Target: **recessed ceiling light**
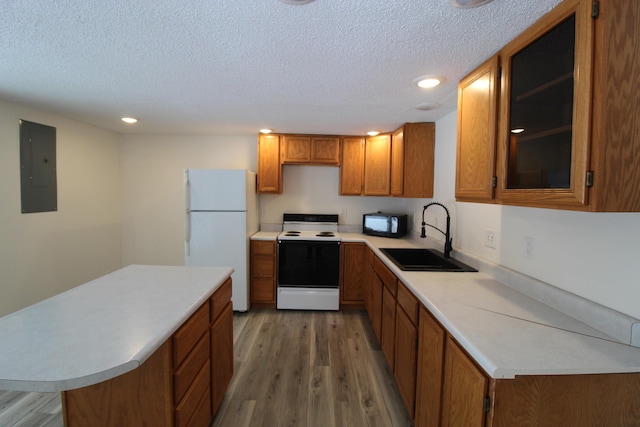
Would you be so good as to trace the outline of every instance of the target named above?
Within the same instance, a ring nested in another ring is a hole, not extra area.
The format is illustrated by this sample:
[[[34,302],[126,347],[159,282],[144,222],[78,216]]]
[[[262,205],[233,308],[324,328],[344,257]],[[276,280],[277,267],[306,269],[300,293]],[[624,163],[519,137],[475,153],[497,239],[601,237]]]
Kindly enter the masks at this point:
[[[523,128],[515,128],[510,131],[513,134],[518,134],[523,132],[526,130]]]
[[[369,136],[376,136],[380,134],[380,132],[378,131],[368,131],[367,134]]]
[[[423,103],[415,106],[414,108],[421,111],[429,111],[440,107],[440,104],[436,103]]]
[[[481,6],[489,3],[494,0],[449,0],[450,5],[451,5],[457,8],[467,9]]]
[[[413,80],[413,84],[421,88],[432,88],[441,84],[447,79],[441,76],[423,76]]]
[[[291,5],[302,5],[310,3],[314,1],[315,0],[279,0],[280,2]]]
[[[265,129],[260,129],[259,132],[263,134],[269,134],[273,131],[271,129],[263,128]]]
[[[136,118],[128,117],[124,117],[123,116],[122,121],[129,124],[133,124],[137,122],[138,120]]]

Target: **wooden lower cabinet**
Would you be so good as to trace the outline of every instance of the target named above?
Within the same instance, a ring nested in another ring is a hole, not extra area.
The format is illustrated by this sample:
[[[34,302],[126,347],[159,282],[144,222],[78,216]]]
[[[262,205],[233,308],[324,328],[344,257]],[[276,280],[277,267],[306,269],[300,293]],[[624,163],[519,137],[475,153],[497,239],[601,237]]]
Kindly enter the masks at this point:
[[[411,418],[413,419],[415,415],[416,379],[418,341],[418,331],[417,327],[412,321],[403,308],[398,304],[396,309],[395,352],[395,376],[398,388]]]
[[[252,240],[250,244],[250,259],[251,273],[250,298],[252,306],[263,308],[276,308],[276,240]]]
[[[229,280],[212,296],[212,321],[210,330],[211,346],[211,413],[216,414],[222,400],[225,392],[230,382],[234,372],[233,357],[233,313],[231,299],[231,280]]]
[[[367,248],[365,243],[353,243],[347,242],[341,244],[340,283],[340,308],[347,308],[362,309],[364,305],[364,286]]]
[[[494,380],[490,385],[490,393],[492,404],[488,415],[487,426],[495,427],[528,426],[598,427],[600,426],[615,427],[640,426],[640,373],[621,373],[617,374],[518,376],[514,379]]]
[[[365,252],[365,256],[363,276],[363,293],[365,309],[371,319],[372,314],[372,310],[373,298],[372,294],[373,278],[374,273],[371,265],[374,255],[370,248],[366,247]]]
[[[395,333],[396,311],[396,299],[387,286],[383,286],[381,331],[381,347],[392,372],[394,371],[395,361]]]
[[[173,409],[172,385],[173,373],[171,367],[171,340],[168,340],[138,368],[109,380],[89,386],[61,392],[62,400],[63,422],[66,427],[86,427],[91,426],[122,427],[147,425],[161,427],[173,427]]]
[[[379,341],[392,373],[395,362],[396,308],[396,294],[398,287],[398,279],[378,257],[374,256],[371,265],[373,271],[372,290],[372,310],[373,314],[371,317],[374,330]]]
[[[482,370],[474,363],[422,305],[420,310],[417,364],[415,427],[456,427],[460,426],[471,427],[481,427],[485,425],[485,399],[488,395],[489,380]]]
[[[130,426],[187,427],[209,426],[233,373],[233,315],[231,301],[231,279],[229,278],[187,321],[138,368],[109,380],[90,386],[62,392],[63,424],[68,427],[87,426],[126,427]]]
[[[481,427],[485,425],[485,413],[484,401],[488,394],[488,380],[486,376],[451,338],[447,336],[445,356],[445,364],[442,403],[442,413],[441,426],[452,427],[462,426],[471,427]]]
[[[440,427],[440,412],[442,396],[442,386],[444,366],[445,331],[436,321],[422,305],[419,316],[416,394],[415,427]]]
[[[365,303],[374,331],[396,380],[402,398],[415,427],[584,427],[617,427],[640,426],[640,373],[576,375],[552,375],[518,376],[513,379],[492,379],[467,353],[427,309],[370,249],[365,256]]]
[[[604,426],[611,427],[640,426],[640,373],[573,375],[537,375],[517,376],[513,379],[491,379],[484,372],[431,315],[425,308],[421,306],[420,313],[416,398],[415,427],[511,427],[515,426],[532,427],[595,427]]]
[[[371,290],[371,308],[370,317],[375,335],[379,342],[381,342],[382,334],[382,315],[383,293],[384,286],[379,277],[379,276],[373,273],[371,283],[372,283]]]

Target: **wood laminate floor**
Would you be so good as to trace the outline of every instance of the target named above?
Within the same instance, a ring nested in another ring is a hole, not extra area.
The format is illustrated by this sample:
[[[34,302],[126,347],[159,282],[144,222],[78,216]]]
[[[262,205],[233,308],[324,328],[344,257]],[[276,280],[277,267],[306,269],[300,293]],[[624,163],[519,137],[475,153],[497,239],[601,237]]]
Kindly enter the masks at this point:
[[[296,426],[311,427],[408,426],[412,424],[404,407],[393,378],[364,311],[331,312],[270,310],[266,309],[234,314],[234,337],[235,373],[213,423],[213,427]],[[63,425],[59,393],[25,393],[0,391],[0,426],[58,427]]]
[[[60,393],[44,393],[0,391],[0,426],[5,427],[12,427],[16,426],[25,427],[63,427],[63,422]]]

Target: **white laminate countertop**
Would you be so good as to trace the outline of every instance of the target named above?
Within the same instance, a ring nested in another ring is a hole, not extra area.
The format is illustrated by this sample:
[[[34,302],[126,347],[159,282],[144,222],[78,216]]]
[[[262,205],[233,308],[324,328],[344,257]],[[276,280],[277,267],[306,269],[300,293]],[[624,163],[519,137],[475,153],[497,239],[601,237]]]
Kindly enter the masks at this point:
[[[630,346],[601,331],[524,294],[484,273],[409,272],[401,270],[378,249],[388,247],[434,247],[441,251],[442,247],[427,240],[407,238],[395,239],[367,236],[357,233],[340,233],[342,242],[365,242],[376,254],[492,378],[513,378],[517,375],[547,375],[640,372],[640,348]],[[259,233],[255,238],[268,239],[269,233]]]
[[[0,319],[0,390],[15,390],[48,392],[68,390],[95,384],[110,379],[137,368],[163,344],[214,292],[233,272],[232,268],[131,265],[8,315]]]

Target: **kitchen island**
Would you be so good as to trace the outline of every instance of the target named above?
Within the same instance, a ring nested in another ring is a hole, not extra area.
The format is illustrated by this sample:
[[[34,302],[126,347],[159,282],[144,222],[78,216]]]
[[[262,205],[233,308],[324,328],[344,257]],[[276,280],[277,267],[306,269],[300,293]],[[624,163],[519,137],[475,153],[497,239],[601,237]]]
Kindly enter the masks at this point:
[[[200,425],[207,425],[227,384],[233,369],[231,285],[232,268],[155,266],[131,265],[4,317],[0,319],[0,389],[25,391],[62,392],[65,425],[132,425],[144,423],[148,425],[185,425],[198,419]]]

